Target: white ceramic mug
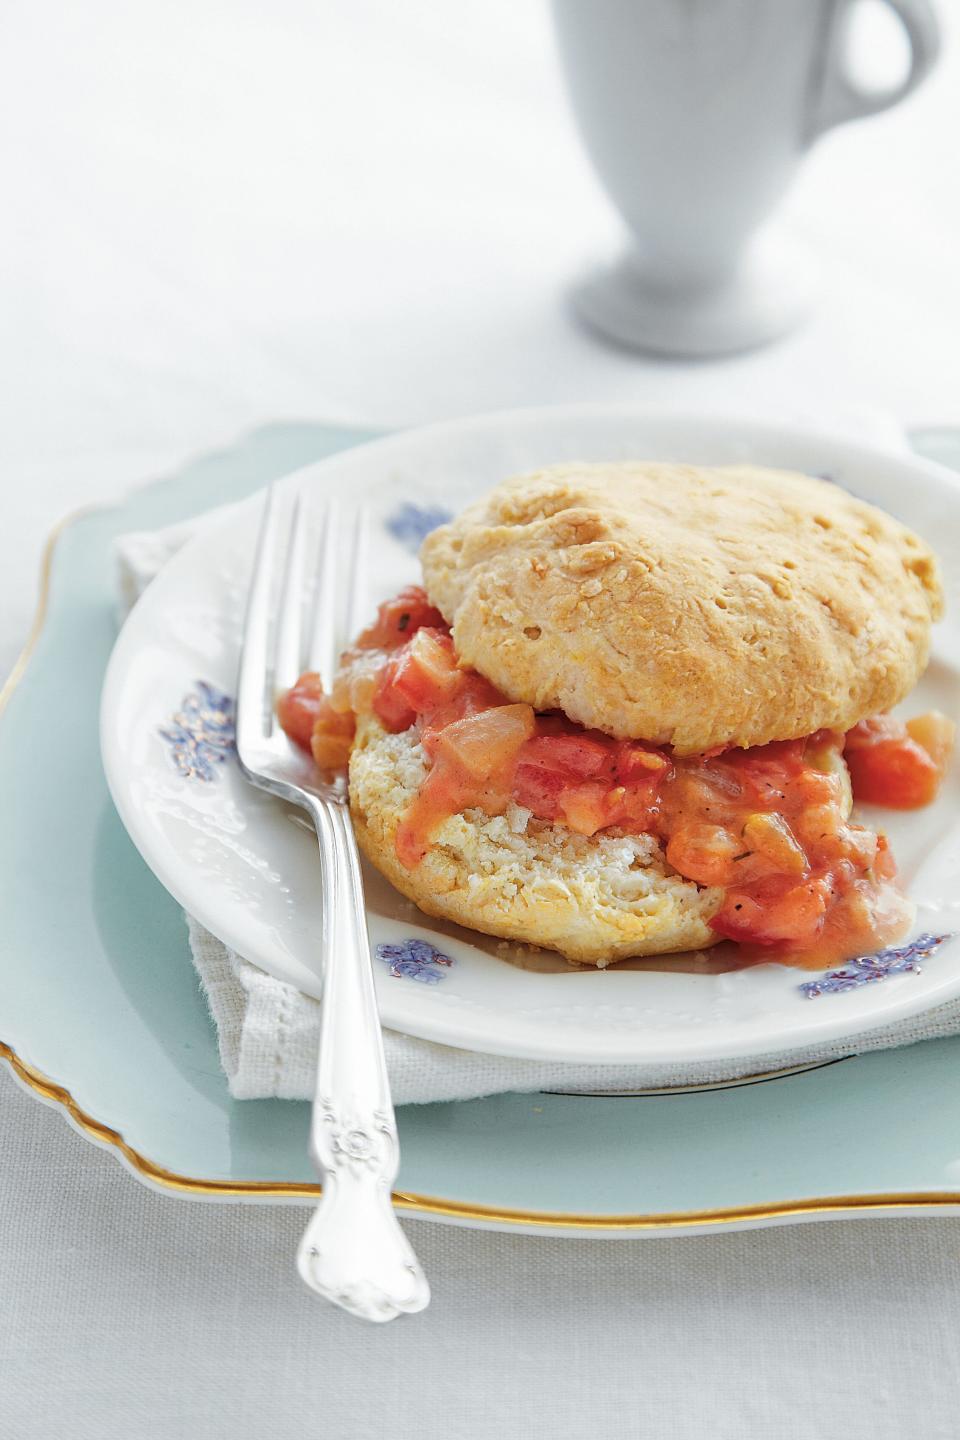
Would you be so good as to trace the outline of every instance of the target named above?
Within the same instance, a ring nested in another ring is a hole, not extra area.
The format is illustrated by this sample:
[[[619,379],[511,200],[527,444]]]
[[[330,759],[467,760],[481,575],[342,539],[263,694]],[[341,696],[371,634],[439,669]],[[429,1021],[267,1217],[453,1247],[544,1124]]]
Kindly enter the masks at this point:
[[[829,127],[891,107],[916,88],[937,58],[940,31],[929,0],[886,0],[907,30],[911,65],[901,84],[880,93],[859,89],[846,69],[846,43],[853,0],[552,0],[569,93],[586,146],[606,190],[631,230],[633,245],[619,264],[592,273],[574,292],[575,307],[589,323],[624,344],[662,352],[701,355],[747,348],[786,330],[805,308],[794,260],[777,247],[752,253],[751,237],[779,200],[807,147]]]

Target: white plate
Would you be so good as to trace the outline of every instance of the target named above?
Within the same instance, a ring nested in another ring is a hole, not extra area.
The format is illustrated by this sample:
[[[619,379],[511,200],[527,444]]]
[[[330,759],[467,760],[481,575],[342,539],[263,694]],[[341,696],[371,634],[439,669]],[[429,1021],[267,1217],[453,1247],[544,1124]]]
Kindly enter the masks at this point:
[[[179,901],[223,941],[269,972],[316,996],[322,987],[316,959],[321,910],[315,843],[284,806],[245,785],[232,759],[215,765],[209,782],[179,775],[163,732],[199,679],[233,693],[246,586],[261,509],[254,497],[205,528],[172,560],[138,603],[118,638],[104,685],[101,733],[107,779],[124,823],[150,866]],[[391,975],[387,962],[375,961],[381,1016],[388,1027],[451,1045],[519,1057],[663,1065],[770,1054],[844,1037],[924,1011],[960,994],[960,941],[945,945],[918,970],[891,970],[880,983],[863,983],[871,967],[860,971],[850,989],[810,998],[799,986],[811,977],[775,963],[718,975],[616,968],[602,973],[559,966],[546,956],[547,971],[521,967],[521,952],[425,918],[377,876],[368,873],[369,924],[374,944],[396,944],[414,936],[431,942],[455,963],[427,968],[419,977]],[[905,519],[934,544],[944,565],[950,619],[938,629],[933,663],[907,707],[960,713],[960,509],[955,476],[928,462],[782,426],[593,406],[489,415],[415,431],[342,453],[285,479],[286,490],[337,494],[346,507],[361,499],[371,506],[370,606],[419,575],[408,528],[415,529],[419,511],[454,510],[511,473],[565,460],[663,459],[716,464],[750,461],[822,474]],[[918,912],[914,935],[959,929],[957,875],[960,858],[960,777],[955,766],[936,805],[913,815],[882,814]]]

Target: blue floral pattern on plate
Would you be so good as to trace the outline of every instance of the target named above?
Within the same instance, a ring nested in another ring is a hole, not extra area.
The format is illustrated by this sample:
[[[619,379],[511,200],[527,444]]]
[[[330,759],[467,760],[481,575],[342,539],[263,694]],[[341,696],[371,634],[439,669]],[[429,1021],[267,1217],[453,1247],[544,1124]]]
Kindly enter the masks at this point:
[[[439,526],[449,521],[452,517],[450,512],[439,506],[422,505],[409,501],[405,501],[385,519],[386,529],[412,553],[416,553],[425,537]]]
[[[377,957],[389,966],[390,975],[395,978],[407,978],[431,985],[439,983],[445,977],[445,973],[454,963],[452,958],[440,952],[430,943],[418,938],[411,937],[394,944],[379,943],[376,947]]]
[[[215,766],[224,762],[235,748],[235,702],[231,697],[205,681],[196,680],[196,690],[186,695],[180,707],[159,732],[170,748],[170,756],[179,773],[185,778],[209,782],[215,778]]]
[[[821,978],[801,984],[799,990],[811,999],[827,993],[842,993],[866,984],[882,981],[892,974],[911,972],[919,973],[921,968],[919,961],[933,955],[946,940],[953,938],[950,933],[936,935],[926,932],[902,946],[886,948],[875,953],[856,957],[837,970],[829,971]]]

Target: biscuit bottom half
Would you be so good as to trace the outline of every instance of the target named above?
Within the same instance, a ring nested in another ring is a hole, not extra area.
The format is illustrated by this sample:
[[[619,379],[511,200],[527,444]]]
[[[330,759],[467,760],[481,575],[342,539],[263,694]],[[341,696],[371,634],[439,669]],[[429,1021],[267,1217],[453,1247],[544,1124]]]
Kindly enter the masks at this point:
[[[414,730],[388,734],[373,717],[363,720],[350,759],[350,797],[355,829],[362,852],[400,892],[426,913],[498,937],[557,950],[568,959],[601,967],[620,959],[706,948],[721,938],[707,923],[720,906],[723,890],[701,887],[671,871],[654,836],[607,830],[588,837],[536,817],[515,803],[494,817],[474,808],[445,818],[421,863],[410,871],[396,859],[396,830],[426,777],[427,765]]]

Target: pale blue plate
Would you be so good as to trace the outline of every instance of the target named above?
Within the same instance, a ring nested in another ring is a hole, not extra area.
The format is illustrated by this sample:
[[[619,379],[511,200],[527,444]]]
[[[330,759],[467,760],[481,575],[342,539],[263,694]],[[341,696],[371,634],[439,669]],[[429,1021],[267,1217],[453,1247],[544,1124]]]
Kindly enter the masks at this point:
[[[366,437],[359,432],[302,425],[264,429],[237,451],[208,458],[114,507],[76,516],[55,539],[45,589],[47,604],[27,660],[11,677],[0,727],[0,860],[6,916],[0,937],[0,1054],[40,1097],[63,1106],[75,1125],[116,1151],[142,1180],[189,1196],[230,1199],[302,1199],[316,1191],[307,1151],[308,1106],[297,1102],[231,1100],[219,1065],[213,1031],[199,994],[180,912],[131,845],[109,801],[98,754],[97,711],[102,674],[114,637],[111,543],[123,531],[161,525],[251,492],[272,478]],[[960,1210],[960,1038],[846,1060],[803,1072],[695,1092],[612,1097],[511,1095],[473,1102],[407,1107],[399,1112],[403,1157],[398,1196],[405,1211],[464,1223],[547,1231],[645,1234],[848,1214]],[[940,462],[960,457],[955,431],[919,437]]]

